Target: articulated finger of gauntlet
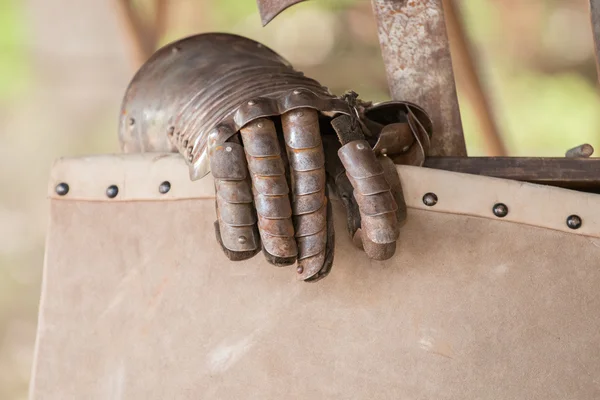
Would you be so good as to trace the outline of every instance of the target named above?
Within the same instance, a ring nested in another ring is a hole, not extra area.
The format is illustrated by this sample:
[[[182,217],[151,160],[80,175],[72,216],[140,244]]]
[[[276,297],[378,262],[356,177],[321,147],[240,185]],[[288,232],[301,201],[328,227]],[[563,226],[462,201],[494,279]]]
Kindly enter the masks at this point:
[[[246,156],[253,185],[255,205],[258,216],[259,227],[264,249],[276,265],[288,265],[295,262],[298,251],[294,235],[294,230],[292,220],[292,211],[289,201],[289,190],[285,175],[285,170],[274,124],[271,120],[264,118],[253,121],[241,129],[241,134]]]
[[[299,247],[298,269],[299,279],[306,279],[318,273],[324,265],[327,240],[327,220],[328,200],[325,193],[326,185],[325,162],[318,115],[317,111],[307,108],[302,108],[290,111],[282,115],[282,124],[289,162],[290,170],[290,178],[294,189],[292,205],[294,217],[295,236]]]
[[[227,253],[233,253],[232,258],[238,259],[249,258],[255,254],[260,242],[256,228],[256,218],[253,206],[253,199],[246,165],[238,160],[243,157],[243,147],[236,143],[228,142],[214,148],[211,159],[211,166],[215,183],[218,227],[219,231],[220,241]]]

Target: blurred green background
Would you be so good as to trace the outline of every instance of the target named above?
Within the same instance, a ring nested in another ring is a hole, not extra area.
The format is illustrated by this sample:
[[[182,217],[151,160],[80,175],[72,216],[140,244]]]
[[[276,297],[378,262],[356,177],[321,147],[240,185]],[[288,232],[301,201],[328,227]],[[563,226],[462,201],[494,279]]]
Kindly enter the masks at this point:
[[[61,156],[117,152],[117,121],[122,94],[140,63],[132,54],[132,43],[116,5],[119,0],[0,0],[0,205],[0,399],[25,399],[32,365],[47,219],[47,181],[52,161]],[[480,67],[480,73],[510,155],[563,156],[566,149],[586,142],[599,145],[600,108],[587,0],[457,0]],[[238,33],[263,42],[285,56],[297,67],[338,93],[351,88],[365,99],[383,100],[388,98],[386,80],[377,41],[377,31],[368,0],[321,0],[301,4],[287,11],[265,28],[261,27],[254,0],[169,0],[165,34],[160,39],[161,44],[194,33],[217,30]],[[469,155],[486,155],[477,119],[464,88],[459,79],[458,90]],[[151,11],[148,0],[137,0],[137,6]]]

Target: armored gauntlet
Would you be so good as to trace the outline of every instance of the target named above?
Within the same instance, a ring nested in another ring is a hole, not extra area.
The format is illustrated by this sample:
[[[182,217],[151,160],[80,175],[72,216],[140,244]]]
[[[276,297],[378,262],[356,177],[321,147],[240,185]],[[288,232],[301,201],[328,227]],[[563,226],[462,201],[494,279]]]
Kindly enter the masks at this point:
[[[124,152],[179,151],[189,163],[191,180],[201,179],[210,171],[215,181],[217,219],[215,225],[217,239],[227,256],[233,260],[249,259],[261,250],[270,263],[281,266],[297,263],[298,279],[315,281],[329,273],[333,260],[334,235],[329,189],[336,193],[346,208],[349,232],[356,244],[372,258],[385,259],[393,256],[399,233],[399,223],[406,217],[400,182],[393,163],[421,165],[429,146],[431,123],[426,114],[417,106],[401,102],[391,102],[373,105],[359,101],[353,92],[338,98],[317,82],[294,70],[288,62],[260,43],[235,35],[211,33],[193,36],[170,44],[157,51],[139,70],[128,87],[123,103],[119,131],[120,141]]]

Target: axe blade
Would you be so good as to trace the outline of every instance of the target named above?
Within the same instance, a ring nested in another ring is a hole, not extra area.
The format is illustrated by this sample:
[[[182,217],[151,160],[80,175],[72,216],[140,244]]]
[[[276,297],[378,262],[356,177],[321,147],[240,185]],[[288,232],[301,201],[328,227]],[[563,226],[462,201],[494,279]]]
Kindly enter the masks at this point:
[[[305,1],[306,0],[257,0],[259,12],[263,26],[265,26],[281,12],[295,4]]]

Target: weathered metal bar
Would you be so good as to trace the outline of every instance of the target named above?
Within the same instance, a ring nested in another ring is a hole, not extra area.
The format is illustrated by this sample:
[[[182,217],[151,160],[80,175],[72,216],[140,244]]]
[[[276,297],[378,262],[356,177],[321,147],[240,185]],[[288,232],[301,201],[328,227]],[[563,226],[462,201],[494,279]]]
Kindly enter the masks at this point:
[[[425,160],[424,167],[439,169],[456,172],[481,175],[548,185],[593,192],[600,192],[600,159],[594,158],[585,159],[569,158],[538,158],[516,157],[430,157]]]
[[[600,81],[600,0],[590,0],[590,9],[592,29],[594,40],[595,46],[596,62],[598,75]]]
[[[372,6],[378,22],[378,33],[389,84],[391,95],[394,99],[410,101],[416,103],[425,108],[434,121],[434,133],[432,141],[431,154],[435,156],[466,156],[466,149],[461,120],[443,9],[442,0],[372,0]]]

